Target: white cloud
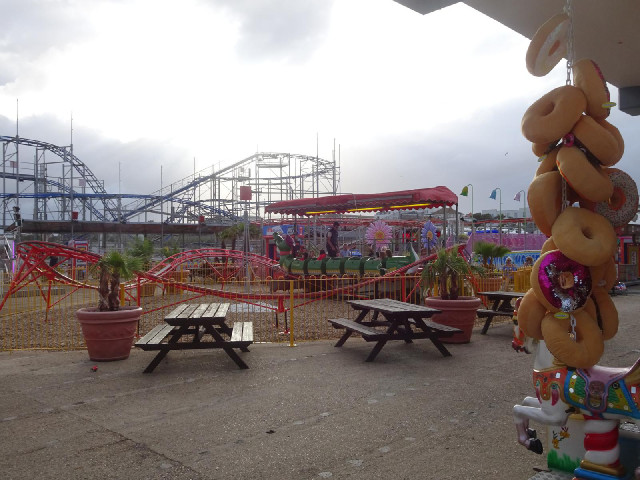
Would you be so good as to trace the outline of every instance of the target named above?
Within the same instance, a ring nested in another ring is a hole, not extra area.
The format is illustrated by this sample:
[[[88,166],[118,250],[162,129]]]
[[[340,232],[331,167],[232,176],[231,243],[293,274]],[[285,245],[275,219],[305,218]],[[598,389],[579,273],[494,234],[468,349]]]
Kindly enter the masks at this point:
[[[519,133],[520,118],[527,106],[547,91],[565,82],[563,64],[545,78],[529,76],[523,63],[528,40],[461,3],[423,17],[391,0],[222,0],[173,2],[151,0],[68,2],[61,9],[46,1],[10,2],[7,10],[20,20],[20,29],[0,19],[0,58],[4,65],[0,86],[0,135],[13,135],[16,99],[20,98],[21,136],[66,145],[70,120],[73,111],[76,153],[109,186],[117,185],[115,162],[125,161],[128,169],[154,171],[155,181],[128,176],[123,187],[139,190],[157,188],[161,163],[167,179],[175,181],[192,173],[194,156],[199,170],[213,164],[229,165],[259,150],[315,154],[317,133],[320,140],[320,156],[330,159],[334,137],[341,148],[342,191],[379,191],[446,185],[457,193],[466,183],[474,183],[475,209],[495,208],[495,202],[486,198],[495,186],[503,188],[505,208],[518,208],[512,196],[528,184],[536,166],[528,144]],[[611,117],[627,140],[627,155],[638,155],[638,125],[619,111]],[[633,163],[622,161],[620,166],[638,179]]]

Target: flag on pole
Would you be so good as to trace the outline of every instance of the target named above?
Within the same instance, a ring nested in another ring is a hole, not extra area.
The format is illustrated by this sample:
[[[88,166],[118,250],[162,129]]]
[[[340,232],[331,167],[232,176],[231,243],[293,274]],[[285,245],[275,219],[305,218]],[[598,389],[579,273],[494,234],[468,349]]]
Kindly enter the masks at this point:
[[[514,200],[516,201],[520,201],[521,200],[520,191],[514,196]]]
[[[495,200],[496,198],[496,190],[498,189],[494,189],[491,193],[490,197],[488,197]]]
[[[466,197],[467,195],[468,197],[468,186],[465,186],[462,190],[460,194],[461,195]]]

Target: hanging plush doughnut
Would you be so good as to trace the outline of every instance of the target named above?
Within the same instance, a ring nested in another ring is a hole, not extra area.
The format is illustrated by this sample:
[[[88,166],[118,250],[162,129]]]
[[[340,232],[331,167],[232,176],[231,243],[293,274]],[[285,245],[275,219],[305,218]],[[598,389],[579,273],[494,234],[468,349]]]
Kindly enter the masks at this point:
[[[575,86],[582,90],[587,98],[587,104],[586,113],[591,116],[597,119],[604,119],[608,117],[612,108],[616,104],[610,101],[610,94],[604,76],[596,63],[589,59],[580,59],[572,65]]]
[[[562,178],[558,171],[551,171],[537,176],[533,179],[528,188],[527,199],[531,216],[538,229],[547,236],[551,236],[551,228],[553,224],[562,210]]]
[[[617,273],[616,264],[614,258],[610,257],[606,262],[600,265],[589,267],[591,274],[593,287],[603,289],[608,292],[617,283]]]
[[[552,235],[555,243],[561,252],[571,259],[583,265],[590,266],[601,265],[614,255],[617,243],[617,238],[611,223],[601,215],[586,209],[577,207],[568,207],[558,216],[552,227]]]
[[[574,126],[571,132],[578,144],[583,146],[586,149],[604,166],[611,166],[617,163],[622,157],[624,153],[624,141],[618,129],[604,119],[597,121],[593,118],[584,114]]]
[[[541,248],[541,254],[545,253],[552,250],[556,250],[557,248],[554,241],[552,236],[550,236],[543,244]]]
[[[567,53],[567,34],[570,22],[569,17],[566,13],[561,13],[556,15],[545,22],[535,33],[531,41],[526,54],[526,63],[527,69],[532,75],[540,77],[549,73]]]
[[[539,164],[535,174],[535,176],[541,175],[541,174],[557,170],[557,166],[556,162],[558,153],[560,148],[556,147],[549,152],[539,156]]]
[[[592,287],[591,275],[588,267],[568,258],[559,250],[554,250],[542,254],[534,264],[531,274],[531,287],[535,294],[537,299],[545,309],[551,312],[561,311],[566,312],[573,312],[584,307],[591,293]]]
[[[596,306],[597,315],[604,340],[608,340],[614,337],[618,331],[619,319],[618,312],[612,299],[606,289],[598,287],[593,289],[592,296]]]
[[[558,141],[554,141],[549,143],[532,143],[532,151],[536,157],[540,158],[550,152],[558,146]]]
[[[610,168],[604,170],[612,182],[613,186],[613,192],[609,199],[599,202],[591,202],[584,200],[580,200],[580,206],[596,212],[604,217],[616,228],[624,226],[632,220],[637,213],[639,201],[638,187],[632,177],[623,171],[615,168]]]
[[[543,340],[541,328],[542,320],[548,311],[537,298],[533,289],[529,289],[521,299],[520,307],[518,309],[518,326],[523,333],[528,336],[539,340]]]
[[[524,137],[534,143],[548,144],[560,139],[570,132],[575,124],[580,118],[586,106],[586,98],[584,94],[579,88],[570,85],[566,85],[554,89],[543,96],[531,105],[524,113],[521,126]]]
[[[556,162],[560,173],[564,178],[568,184],[580,197],[594,202],[605,201],[613,194],[613,184],[611,180],[604,170],[599,165],[593,165],[582,150],[575,146],[563,146],[558,153]]]
[[[554,314],[549,312],[543,319],[541,328],[547,348],[556,359],[569,366],[579,368],[589,368],[598,363],[604,351],[604,340],[596,320],[585,309],[571,314],[560,312]],[[575,318],[575,338],[572,338],[571,317]]]

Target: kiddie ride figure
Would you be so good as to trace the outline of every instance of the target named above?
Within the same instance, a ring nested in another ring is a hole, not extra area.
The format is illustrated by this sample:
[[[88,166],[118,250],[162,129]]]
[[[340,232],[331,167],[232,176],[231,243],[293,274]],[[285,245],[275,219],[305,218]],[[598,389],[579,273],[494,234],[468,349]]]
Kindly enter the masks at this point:
[[[410,246],[409,256],[385,256],[385,259],[359,256],[333,258],[329,256],[322,258],[310,258],[303,260],[295,257],[292,245],[285,240],[279,232],[273,232],[274,240],[280,252],[279,264],[289,274],[340,276],[347,274],[362,276],[366,274],[373,275],[383,275],[416,262],[419,258],[412,246]]]

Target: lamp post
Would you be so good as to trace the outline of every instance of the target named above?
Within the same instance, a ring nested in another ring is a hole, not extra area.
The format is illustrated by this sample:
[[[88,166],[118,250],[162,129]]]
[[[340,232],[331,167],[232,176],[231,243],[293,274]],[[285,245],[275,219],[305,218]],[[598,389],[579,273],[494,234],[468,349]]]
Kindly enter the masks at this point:
[[[523,216],[524,238],[524,243],[523,247],[525,251],[526,249],[526,227],[527,223],[526,204],[526,194],[525,190],[521,190],[514,195],[514,200],[519,201],[520,201],[522,197],[523,205]],[[520,193],[521,194],[522,192],[523,196],[521,197]]]
[[[499,244],[502,245],[502,219],[501,208],[502,204],[501,195],[501,189],[497,186],[491,193],[491,194],[489,198],[496,200],[496,190],[499,194]]]
[[[475,232],[474,224],[473,197],[473,185],[471,184],[466,184],[468,185],[464,186],[460,194],[460,195],[464,196],[468,196],[468,187],[471,187],[471,211],[472,229],[472,233],[471,240],[472,238],[471,250],[473,251],[474,238]]]

